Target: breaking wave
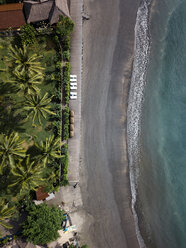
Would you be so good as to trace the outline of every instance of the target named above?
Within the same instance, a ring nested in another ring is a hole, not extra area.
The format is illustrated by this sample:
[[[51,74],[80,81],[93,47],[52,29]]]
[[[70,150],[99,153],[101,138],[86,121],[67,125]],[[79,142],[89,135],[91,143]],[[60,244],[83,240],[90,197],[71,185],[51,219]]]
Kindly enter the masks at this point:
[[[149,7],[151,0],[143,0],[139,7],[137,14],[135,29],[135,47],[133,67],[129,97],[128,107],[127,114],[127,136],[128,152],[129,160],[130,176],[130,180],[132,196],[132,209],[135,222],[137,238],[141,248],[146,247],[140,232],[138,224],[138,217],[135,209],[136,199],[137,180],[139,172],[138,164],[139,162],[139,140],[141,129],[141,116],[143,100],[144,90],[146,82],[146,75],[147,67],[149,59],[150,51],[150,43],[148,22],[149,18]]]

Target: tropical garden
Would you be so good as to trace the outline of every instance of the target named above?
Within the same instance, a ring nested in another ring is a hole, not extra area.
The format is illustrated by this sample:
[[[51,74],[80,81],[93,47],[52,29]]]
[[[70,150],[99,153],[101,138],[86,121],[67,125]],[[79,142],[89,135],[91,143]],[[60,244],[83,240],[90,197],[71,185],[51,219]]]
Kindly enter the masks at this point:
[[[6,220],[19,215],[20,211],[25,211],[29,213],[40,211],[37,207],[33,207],[31,202],[35,196],[35,192],[41,185],[45,192],[57,191],[61,185],[68,185],[68,147],[66,140],[68,139],[69,127],[68,117],[69,113],[69,91],[70,65],[69,61],[70,55],[70,35],[73,29],[74,24],[68,17],[61,17],[59,21],[55,27],[36,29],[32,26],[27,24],[21,28],[20,34],[12,35],[0,36],[0,180],[1,184],[0,191],[0,230],[3,228],[9,229],[13,226]],[[59,218],[61,222],[63,213],[56,209],[52,209],[55,213],[56,223],[54,229],[54,233],[52,237],[46,235],[47,239],[43,237],[39,241],[32,239],[32,233],[27,233],[25,226],[29,225],[29,217],[22,227],[24,235],[28,237],[30,241],[43,244],[56,238],[56,232],[60,229]],[[46,212],[49,211],[46,206],[43,206]]]

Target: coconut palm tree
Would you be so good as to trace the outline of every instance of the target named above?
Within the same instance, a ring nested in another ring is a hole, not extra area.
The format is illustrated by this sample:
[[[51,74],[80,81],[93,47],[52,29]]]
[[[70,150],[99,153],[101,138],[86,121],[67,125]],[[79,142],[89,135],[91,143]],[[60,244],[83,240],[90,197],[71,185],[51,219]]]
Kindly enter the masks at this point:
[[[57,158],[61,158],[62,157],[60,148],[62,144],[61,143],[60,138],[54,138],[54,134],[53,136],[49,136],[45,141],[40,141],[40,143],[36,142],[35,141],[35,146],[37,147],[40,152],[41,153],[37,156],[39,161],[42,161],[43,165],[46,166],[46,164],[51,163],[53,159]]]
[[[17,188],[20,195],[26,194],[32,190],[36,190],[39,186],[43,184],[45,180],[42,176],[43,172],[43,168],[41,164],[37,163],[34,161],[30,161],[30,156],[27,156],[25,160],[19,160],[19,161],[11,171],[11,172],[14,177],[13,183],[8,186],[9,188],[15,187]]]
[[[33,119],[32,125],[36,127],[35,122],[36,116],[38,120],[41,125],[41,118],[46,118],[47,114],[56,115],[55,113],[50,110],[51,106],[49,105],[50,101],[51,103],[52,97],[48,97],[48,93],[45,93],[45,95],[41,97],[42,96],[36,95],[30,95],[29,97],[25,97],[24,107],[23,109],[27,111],[28,111],[28,118],[31,114]]]
[[[24,91],[24,94],[35,94],[33,93],[39,94],[40,90],[37,86],[37,85],[42,83],[43,77],[42,73],[30,75],[29,73],[25,73],[25,72],[22,73],[18,71],[14,71],[16,72],[13,72],[14,79],[13,80],[9,80],[8,82],[14,84],[19,89]]]
[[[5,227],[3,228],[11,229],[12,227],[11,225],[6,222],[6,220],[12,217],[12,216],[15,212],[15,207],[9,207],[8,204],[5,204],[5,200],[3,200],[5,199],[1,200],[0,205],[0,226]]]
[[[27,47],[24,43],[23,48],[19,48],[16,46],[14,47],[10,46],[9,49],[8,57],[6,57],[6,61],[9,62],[11,62],[12,66],[16,72],[17,71],[18,71],[22,73],[31,73],[29,74],[37,73],[41,73],[41,71],[45,68],[43,68],[38,60],[43,57],[41,55],[39,56],[36,54],[30,54],[28,50],[28,45]]]
[[[12,133],[8,136],[7,136],[3,134],[0,135],[0,160],[1,158],[0,167],[0,174],[2,174],[2,172],[3,168],[9,164],[10,164],[11,167],[14,167],[15,162],[15,158],[24,158],[26,155],[26,151],[23,147],[22,145],[24,141],[25,140],[20,140],[18,133]]]

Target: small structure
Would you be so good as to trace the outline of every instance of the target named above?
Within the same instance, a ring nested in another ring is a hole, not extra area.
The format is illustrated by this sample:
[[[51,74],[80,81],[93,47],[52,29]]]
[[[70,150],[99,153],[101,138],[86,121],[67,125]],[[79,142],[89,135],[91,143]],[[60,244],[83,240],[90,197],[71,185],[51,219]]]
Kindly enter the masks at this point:
[[[8,4],[0,5],[0,30],[5,30],[9,28],[16,29],[21,28],[19,27],[25,24],[25,20],[24,15],[22,9],[23,11],[23,4],[21,3],[14,3],[12,4]]]
[[[39,187],[36,192],[36,197],[37,201],[41,202],[45,200],[47,200],[47,201],[52,199],[55,198],[55,194],[54,193],[50,193],[50,194],[46,192],[44,192],[43,187]]]
[[[28,23],[35,23],[45,21],[49,23],[50,23],[50,25],[57,23],[59,19],[60,14],[61,15],[70,17],[67,1],[68,0],[36,0],[38,1],[30,0],[24,0],[24,11],[27,22]]]
[[[48,193],[43,191],[43,187],[39,187],[36,192],[36,197],[37,201],[42,201],[46,199],[49,195]]]

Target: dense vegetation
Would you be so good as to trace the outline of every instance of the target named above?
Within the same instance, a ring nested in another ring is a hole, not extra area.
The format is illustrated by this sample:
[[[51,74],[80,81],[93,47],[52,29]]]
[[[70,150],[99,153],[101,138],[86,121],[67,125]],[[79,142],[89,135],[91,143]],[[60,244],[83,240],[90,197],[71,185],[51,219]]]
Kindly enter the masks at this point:
[[[49,207],[49,206],[45,204],[37,205],[37,206],[33,204],[28,210],[28,215],[26,220],[23,224],[23,235],[28,238],[26,239],[29,241],[33,243],[34,244],[38,244],[43,245],[51,241],[55,240],[59,237],[58,230],[61,229],[61,224],[64,218],[64,212],[59,209],[56,207]]]
[[[62,148],[62,158],[61,160],[63,172],[62,175],[62,179],[60,184],[63,186],[66,186],[68,183],[68,164],[69,160],[68,151],[68,146],[66,143]]]
[[[0,192],[0,205],[6,206],[5,210],[0,211],[0,225],[6,228],[12,228],[9,224],[3,221],[14,215],[16,211],[27,206],[32,199],[37,188],[41,186],[48,192],[58,189],[59,185],[64,185],[68,184],[68,145],[61,144],[61,137],[68,139],[69,126],[67,115],[69,115],[68,102],[66,95],[62,97],[61,92],[68,80],[63,85],[62,67],[68,68],[67,76],[69,80],[70,70],[69,60],[70,50],[70,34],[73,28],[73,22],[67,18],[62,17],[56,28],[51,28],[47,32],[43,31],[37,31],[30,25],[26,25],[22,27],[19,35],[0,38],[0,144],[0,179],[1,183]],[[61,128],[62,98],[65,98],[65,130],[63,136]],[[48,241],[38,237],[39,241],[32,238],[31,233],[24,231],[24,235],[28,236],[33,242],[43,244]],[[61,162],[62,164],[62,178],[59,172]],[[24,226],[29,225],[29,217],[26,222]],[[54,232],[53,236],[50,240],[56,237]],[[61,63],[63,56],[65,61]],[[62,50],[60,44],[60,43],[62,43]]]
[[[18,3],[20,1],[18,0],[0,0],[0,5],[3,4],[14,3]]]

